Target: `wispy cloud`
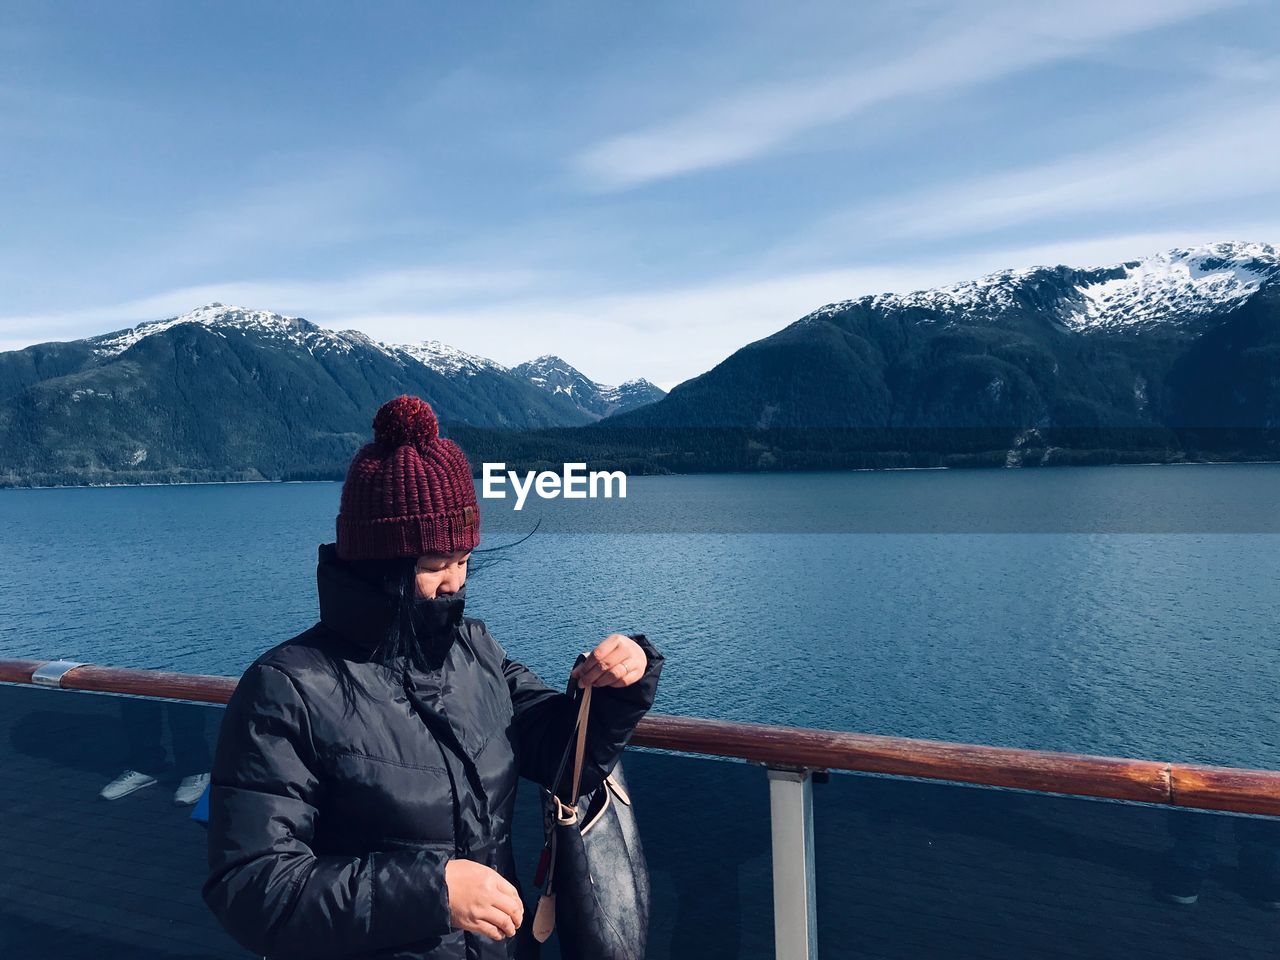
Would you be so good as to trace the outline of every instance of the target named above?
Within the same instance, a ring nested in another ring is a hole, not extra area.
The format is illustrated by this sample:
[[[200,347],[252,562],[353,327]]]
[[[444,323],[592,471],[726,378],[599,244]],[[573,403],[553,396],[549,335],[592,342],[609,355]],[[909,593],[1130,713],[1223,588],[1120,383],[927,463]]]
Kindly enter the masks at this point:
[[[249,181],[221,197],[204,196],[191,212],[160,228],[148,241],[163,248],[165,262],[170,266],[216,267],[235,258],[275,253],[286,242],[292,251],[362,241],[377,235],[380,222],[374,212],[393,207],[396,191],[405,187],[402,166],[372,151],[331,155],[316,159],[298,151],[276,151],[256,159],[249,173]]]
[[[980,16],[966,11],[963,24],[956,14],[921,43],[886,62],[797,81],[766,85],[704,104],[667,122],[615,136],[589,147],[573,159],[573,167],[588,187],[604,191],[631,188],[648,182],[737,163],[776,150],[810,130],[847,119],[870,108],[913,97],[955,95],[973,87],[1033,68],[1082,55],[1115,40],[1182,21],[1234,4],[1237,0],[1145,0],[1118,4],[1107,0],[1086,0],[1073,4],[1068,15],[1060,4],[1022,2],[986,9]]]
[[[1275,157],[1280,148],[1280,99],[1235,103],[1229,112],[1217,104],[1199,116],[1178,114],[1163,130],[1142,139],[1111,145],[1055,161],[931,189],[843,215],[820,232],[892,238],[943,238],[986,233],[1024,224],[1038,224],[1105,212],[1113,215],[1202,205],[1227,199],[1280,194],[1274,175]]]
[[[550,274],[526,269],[494,269],[442,266],[373,272],[328,280],[261,280],[212,283],[180,287],[149,296],[79,309],[0,316],[0,350],[17,349],[38,342],[83,338],[148,321],[177,316],[205,303],[218,302],[306,317],[325,326],[359,326],[353,319],[378,311],[407,312],[422,310],[425,305],[452,304],[463,298],[512,297],[551,280]],[[419,330],[410,340],[449,339],[445,330]]]
[[[392,315],[367,315],[350,318],[361,329],[384,340],[420,339],[422,330],[445,331],[439,338],[509,365],[547,353],[557,354],[599,382],[615,383],[642,375],[665,389],[708,369],[745,344],[775,332],[814,307],[849,295],[848,290],[896,288],[921,278],[920,271],[873,267],[861,269],[802,272],[768,277],[728,276],[686,286],[584,297],[544,295],[506,299],[469,307]]]

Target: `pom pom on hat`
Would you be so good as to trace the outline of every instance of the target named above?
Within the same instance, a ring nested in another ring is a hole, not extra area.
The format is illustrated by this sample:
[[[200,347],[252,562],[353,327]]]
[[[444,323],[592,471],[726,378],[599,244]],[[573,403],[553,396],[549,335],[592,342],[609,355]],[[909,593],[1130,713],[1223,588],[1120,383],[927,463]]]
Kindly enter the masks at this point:
[[[439,434],[438,419],[429,404],[418,397],[403,395],[383,404],[377,412],[373,421],[374,442],[393,449],[409,443],[423,451]]]

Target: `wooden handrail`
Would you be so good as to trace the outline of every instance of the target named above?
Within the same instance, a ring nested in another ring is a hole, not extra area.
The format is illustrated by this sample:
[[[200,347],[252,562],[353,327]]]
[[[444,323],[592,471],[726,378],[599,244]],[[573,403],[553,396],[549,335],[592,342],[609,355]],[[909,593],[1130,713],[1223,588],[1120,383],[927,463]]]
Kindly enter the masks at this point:
[[[1244,769],[952,743],[794,727],[650,714],[638,724],[631,741],[634,745],[718,757],[742,759],[770,765],[904,776],[1092,798],[1145,802],[1184,808],[1280,816],[1280,771]],[[236,678],[85,665],[70,669],[59,682],[64,689],[163,697],[225,705],[235,688]],[[0,660],[0,682],[31,683],[31,674],[47,661]]]

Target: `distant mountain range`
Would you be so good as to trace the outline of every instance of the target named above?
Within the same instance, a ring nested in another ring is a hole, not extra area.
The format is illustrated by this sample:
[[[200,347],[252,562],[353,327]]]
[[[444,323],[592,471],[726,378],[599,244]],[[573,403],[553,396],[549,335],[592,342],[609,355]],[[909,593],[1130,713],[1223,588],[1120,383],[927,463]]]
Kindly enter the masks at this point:
[[[594,382],[563,360],[553,355],[546,355],[511,368],[512,372],[526,379],[535,386],[555,396],[566,398],[591,419],[596,420],[658,401],[667,394],[644,378],[629,380],[616,387]]]
[[[614,431],[729,428],[774,436],[741,438],[738,449],[717,458],[741,469],[791,464],[921,465],[952,462],[1070,462],[1197,457],[1280,458],[1280,254],[1268,243],[1227,243],[1177,250],[1094,270],[1062,266],[1002,271],[978,280],[916,293],[867,296],[824,306],[768,337],[747,345],[710,371],[678,385],[659,403],[611,417],[607,424]],[[840,451],[899,452],[903,456],[841,456]]]
[[[1021,466],[1086,463],[1280,459],[1280,259],[1274,246],[1258,243],[1224,243],[1168,252],[1103,268],[1044,267],[1002,271],[975,281],[902,295],[878,294],[824,306],[769,337],[747,345],[708,372],[676,386],[664,400],[573,432],[538,431],[539,442],[525,441],[521,452],[554,461],[564,454],[676,471],[971,465]]]
[[[1280,254],[1268,243],[1224,243],[1181,249],[1094,270],[1063,266],[1010,270],[936,290],[868,296],[824,306],[673,389],[668,396],[643,379],[612,388],[595,383],[556,357],[545,356],[510,369],[440,344],[385,345],[354,331],[329,332],[301,319],[212,305],[180,317],[75,342],[44,344],[0,355],[0,482],[99,482],[111,480],[339,477],[380,401],[403,391],[427,396],[475,461],[494,459],[534,466],[580,459],[642,472],[993,464],[1010,465],[1202,459],[1280,459]]]
[[[0,483],[63,483],[340,476],[356,447],[368,439],[372,414],[382,401],[404,392],[429,397],[446,429],[465,426],[521,431],[588,424],[608,412],[625,411],[665,395],[647,380],[634,380],[617,387],[596,384],[563,361],[545,357],[513,369],[435,341],[385,345],[355,330],[331,331],[299,318],[214,303],[177,317],[71,342],[42,344],[0,354]]]
[[[1225,425],[1280,426],[1280,254],[1267,244],[1223,244],[1167,253],[1106,268],[1083,270],[1062,266],[1003,271],[979,280],[906,295],[882,294],[826,305],[768,337],[744,347],[709,372],[678,385],[663,402],[615,418],[616,424],[657,426],[1015,428]]]

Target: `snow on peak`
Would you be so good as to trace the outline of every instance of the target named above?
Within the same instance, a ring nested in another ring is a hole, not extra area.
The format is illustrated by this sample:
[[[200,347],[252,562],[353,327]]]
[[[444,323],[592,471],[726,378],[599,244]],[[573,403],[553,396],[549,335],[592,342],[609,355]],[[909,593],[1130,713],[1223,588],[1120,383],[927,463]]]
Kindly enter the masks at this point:
[[[90,339],[98,356],[105,359],[117,356],[144,339],[185,324],[200,325],[223,337],[233,330],[315,353],[335,350],[344,353],[357,349],[375,350],[400,363],[419,363],[445,376],[473,376],[485,371],[516,372],[542,388],[571,395],[582,390],[607,392],[622,389],[594,383],[558,356],[547,354],[521,365],[513,371],[494,361],[430,339],[416,343],[386,344],[356,330],[336,331],[324,328],[301,318],[213,302],[175,317],[141,323],[134,327]]]
[[[1237,305],[1268,281],[1280,278],[1280,251],[1266,243],[1228,242],[1171,250],[1149,257],[1101,268],[1080,270],[1063,266],[1005,269],[975,280],[904,294],[884,293],[828,304],[803,317],[799,323],[813,322],[859,306],[882,310],[920,309],[928,312],[919,321],[935,322],[931,313],[941,314],[946,321],[992,319],[1011,309],[1046,306],[1055,299],[1060,317],[1067,327],[1077,331],[1139,327],[1152,323],[1188,322],[1199,316]]]
[[[176,317],[142,323],[133,328],[93,338],[95,353],[104,358],[117,356],[145,338],[184,324],[199,324],[224,337],[229,330],[251,333],[260,338],[307,350],[311,353],[333,351],[348,353],[356,349],[375,350],[402,363],[416,362],[445,375],[467,374],[474,375],[484,370],[506,370],[501,365],[434,340],[413,344],[387,345],[358,330],[335,331],[320,327],[302,318],[222,304],[214,302]]]
[[[439,373],[450,376],[460,374],[474,375],[485,370],[505,371],[506,368],[492,360],[469,353],[435,340],[425,340],[415,344],[398,344],[389,346],[391,351],[408,357]]]
[[[638,403],[647,403],[665,396],[665,392],[651,382],[644,378],[636,378],[627,380],[615,387],[601,387],[601,397],[607,404]]]
[[[1040,268],[1003,270],[975,280],[965,281],[937,288],[914,291],[906,294],[888,293],[869,295],[825,305],[802,318],[802,323],[828,317],[859,305],[879,309],[909,309],[940,310],[950,313],[973,314],[989,314],[1014,307],[1017,303],[1014,293],[1019,283],[1035,274]]]
[[[1167,251],[1141,260],[1131,261],[1095,273],[1097,277],[1077,285],[1081,306],[1066,317],[1067,325],[1079,330],[1139,326],[1148,323],[1190,319],[1231,306],[1256,292],[1265,281],[1280,276],[1280,256],[1273,245],[1260,243],[1221,243]]]
[[[116,356],[148,337],[185,324],[202,325],[224,336],[226,330],[233,329],[291,342],[306,346],[308,339],[321,332],[320,328],[301,318],[225,305],[215,302],[172,318],[143,322],[132,328],[90,339],[95,343],[94,353],[102,357]]]
[[[615,386],[594,381],[559,356],[546,354],[512,368],[514,372],[524,377],[533,385],[552,394],[563,394],[581,406],[602,414],[608,412],[611,408],[636,396],[647,396],[652,393],[663,394],[653,384],[642,378],[636,378]]]
[[[561,376],[576,379],[585,379],[584,375],[566,361],[556,355],[546,354],[518,365],[518,369],[529,379],[540,383],[545,382],[549,375],[557,374]]]
[[[555,355],[547,354],[519,364],[512,370],[527,379],[531,384],[554,393],[563,393],[573,396],[577,386],[587,393],[600,390],[601,385],[595,383],[566,361]]]

